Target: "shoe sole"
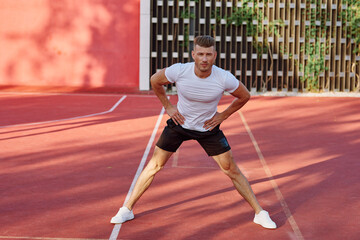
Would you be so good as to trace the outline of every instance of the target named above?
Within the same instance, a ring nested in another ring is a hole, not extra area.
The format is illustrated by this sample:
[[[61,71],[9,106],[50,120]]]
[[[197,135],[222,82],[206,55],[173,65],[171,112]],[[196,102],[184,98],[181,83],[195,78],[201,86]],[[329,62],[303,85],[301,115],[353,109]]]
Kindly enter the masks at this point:
[[[130,218],[125,220],[126,221],[120,222],[116,222],[112,220],[114,219],[111,219],[110,223],[113,224],[121,224],[134,219],[134,216]]]
[[[277,229],[277,225],[276,227],[266,227],[259,223],[254,221],[255,224],[257,224],[266,229],[273,230]]]

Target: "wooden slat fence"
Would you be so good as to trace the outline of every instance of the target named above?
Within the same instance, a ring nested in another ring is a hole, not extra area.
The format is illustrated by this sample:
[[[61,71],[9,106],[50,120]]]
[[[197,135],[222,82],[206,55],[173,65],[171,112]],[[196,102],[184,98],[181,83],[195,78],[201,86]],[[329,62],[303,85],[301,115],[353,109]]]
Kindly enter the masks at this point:
[[[198,35],[212,35],[216,40],[216,46],[218,53],[216,65],[230,71],[252,91],[270,91],[303,92],[309,91],[358,92],[360,88],[360,70],[359,31],[351,31],[355,28],[350,20],[355,18],[357,5],[356,1],[326,0],[296,0],[252,1],[224,0],[220,1],[212,0],[151,0],[150,72],[151,74],[174,63],[192,61],[191,54],[194,38]]]

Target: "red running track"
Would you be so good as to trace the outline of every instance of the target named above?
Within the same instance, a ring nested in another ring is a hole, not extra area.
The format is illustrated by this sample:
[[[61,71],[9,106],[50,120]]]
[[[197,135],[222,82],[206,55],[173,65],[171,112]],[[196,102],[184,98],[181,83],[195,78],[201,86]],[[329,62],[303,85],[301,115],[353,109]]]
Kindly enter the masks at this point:
[[[173,156],[135,207],[135,219],[122,225],[117,239],[352,239],[357,239],[359,232],[359,182],[360,106],[359,98],[253,97],[241,112],[234,114],[221,125],[231,145],[236,161],[249,180],[261,205],[268,210],[279,227],[276,231],[266,230],[252,222],[253,212],[232,186],[231,182],[218,168],[214,161],[208,157],[196,142],[185,142]],[[115,227],[108,222],[123,203],[148,144],[161,110],[161,105],[155,96],[128,95],[119,103],[125,95],[67,95],[17,94],[1,93],[0,98],[0,150],[0,186],[2,197],[0,201],[0,239],[108,239]],[[224,96],[219,108],[223,109],[232,101],[232,96]],[[155,135],[155,142],[165,124],[167,117],[165,114]],[[51,121],[42,124],[24,125],[24,124]],[[171,101],[176,101],[176,96],[170,96]],[[152,155],[153,143],[147,160]]]

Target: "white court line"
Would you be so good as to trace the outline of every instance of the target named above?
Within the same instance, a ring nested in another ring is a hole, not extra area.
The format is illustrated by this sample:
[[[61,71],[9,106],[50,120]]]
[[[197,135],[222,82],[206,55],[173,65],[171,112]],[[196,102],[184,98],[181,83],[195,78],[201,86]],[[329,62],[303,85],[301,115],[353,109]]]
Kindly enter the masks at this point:
[[[133,190],[136,182],[143,169],[149,153],[156,135],[158,129],[162,119],[165,110],[163,107],[159,115],[155,126],[146,148],[138,168],[131,185],[124,202],[124,204],[128,201]],[[115,225],[111,234],[109,240],[116,240],[120,231],[122,224],[115,224]]]
[[[172,167],[177,167],[178,165],[179,151],[179,149],[174,153],[173,158]]]
[[[103,112],[86,115],[69,118],[61,119],[46,121],[30,123],[22,124],[8,125],[4,126],[0,126],[0,130],[2,128],[16,127],[23,126],[28,126],[44,124],[53,123],[57,122],[73,120],[78,119],[102,115],[113,112],[116,108],[126,97],[126,95],[125,95],[113,105],[111,109],[108,110]]]
[[[272,175],[272,174],[260,149],[254,136],[250,128],[247,123],[245,118],[241,112],[239,110],[239,114],[248,133],[255,148],[261,163],[266,174],[274,190],[279,201],[293,230],[298,240],[304,240],[303,236],[293,216],[292,215],[290,210],[278,186]]]

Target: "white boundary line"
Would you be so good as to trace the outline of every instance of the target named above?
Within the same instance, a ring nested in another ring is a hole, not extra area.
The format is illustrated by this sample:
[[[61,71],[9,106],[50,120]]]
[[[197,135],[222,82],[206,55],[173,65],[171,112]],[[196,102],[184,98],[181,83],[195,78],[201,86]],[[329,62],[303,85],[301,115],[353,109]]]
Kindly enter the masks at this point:
[[[254,136],[250,128],[247,123],[245,118],[241,112],[239,110],[239,114],[248,133],[255,148],[261,163],[266,174],[271,184],[282,207],[291,226],[298,240],[304,240],[303,236],[293,216],[292,215],[290,210],[278,186],[272,175],[272,174],[260,149]]]
[[[173,156],[172,167],[178,167],[178,163],[179,153],[179,148],[174,154]]]
[[[57,122],[73,120],[78,119],[102,115],[113,112],[116,108],[127,96],[125,95],[113,105],[111,109],[108,110],[103,112],[86,115],[69,118],[63,119],[52,120],[48,121],[36,122],[32,123],[20,124],[10,125],[0,126],[0,129],[3,128],[17,127],[37,125],[44,124],[53,123]]]
[[[140,163],[129,190],[125,199],[124,204],[128,201],[133,190],[136,182],[143,169],[149,153],[156,135],[158,129],[165,111],[163,107],[159,115],[155,126],[144,153],[143,155]],[[115,224],[115,225],[111,234],[109,240],[116,240],[120,231],[122,224]]]

